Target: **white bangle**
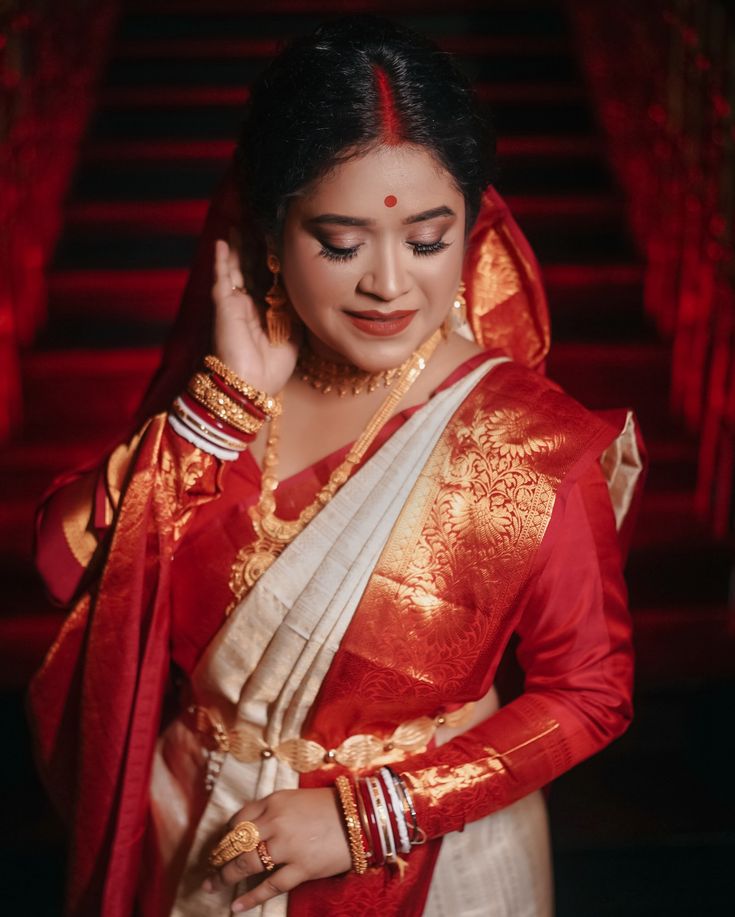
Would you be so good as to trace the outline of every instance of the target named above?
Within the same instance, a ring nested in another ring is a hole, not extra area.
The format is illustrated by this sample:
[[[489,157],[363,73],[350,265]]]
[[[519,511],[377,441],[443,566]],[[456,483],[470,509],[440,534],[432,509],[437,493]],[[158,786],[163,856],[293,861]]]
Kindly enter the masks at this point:
[[[373,784],[372,778],[365,776],[364,781],[367,787],[377,826],[377,831],[382,853],[382,861],[387,862],[388,853],[386,843],[384,831],[382,827],[382,822],[379,811],[379,804]]]
[[[385,842],[384,846],[385,856],[385,861],[390,864],[395,864],[397,860],[396,846],[390,821],[388,809],[380,780],[374,777],[368,777],[369,785],[373,791],[373,799],[376,810],[377,821],[383,830],[378,832],[384,836]]]
[[[404,808],[399,799],[391,771],[388,768],[384,767],[379,771],[383,779],[382,782],[387,790],[394,813],[400,841],[400,852],[406,854],[411,853],[411,847],[405,817]]]
[[[203,451],[216,457],[224,461],[236,461],[239,457],[240,453],[236,451],[223,448],[215,445],[193,430],[183,423],[175,414],[168,413],[168,421],[177,434],[190,443]]]
[[[236,437],[226,434],[192,411],[183,399],[179,397],[173,402],[171,410],[184,425],[215,445],[229,450],[240,452],[246,450],[248,443]]]

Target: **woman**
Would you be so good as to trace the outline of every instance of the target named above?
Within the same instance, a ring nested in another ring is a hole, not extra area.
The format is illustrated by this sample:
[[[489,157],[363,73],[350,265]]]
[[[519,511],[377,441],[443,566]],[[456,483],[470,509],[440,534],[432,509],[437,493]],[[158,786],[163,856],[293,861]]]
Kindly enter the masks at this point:
[[[259,907],[262,914],[550,914],[552,907],[542,786],[622,732],[630,718],[631,650],[618,536],[641,467],[629,418],[592,416],[531,368],[544,360],[547,327],[531,254],[487,186],[489,143],[468,87],[447,57],[411,33],[376,19],[347,19],[327,25],[281,54],[253,89],[239,154],[245,230],[256,226],[265,249],[257,261],[257,237],[238,246],[254,258],[241,266],[236,246],[216,242],[213,337],[192,334],[198,319],[185,309],[149,406],[164,392],[168,413],[155,414],[96,471],[76,476],[50,495],[39,522],[38,563],[55,595],[77,604],[30,691],[40,757],[51,790],[73,820],[69,914],[225,914]],[[500,707],[493,685],[499,663],[514,632],[525,677],[524,693]]]

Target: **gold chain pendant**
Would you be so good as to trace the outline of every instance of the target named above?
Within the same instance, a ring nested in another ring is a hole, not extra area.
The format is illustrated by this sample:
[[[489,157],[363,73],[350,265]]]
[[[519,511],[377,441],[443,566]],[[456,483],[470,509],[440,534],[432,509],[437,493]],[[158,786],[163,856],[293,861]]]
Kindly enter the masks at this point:
[[[263,462],[260,497],[257,504],[248,510],[256,536],[254,542],[240,549],[232,566],[229,586],[234,598],[226,610],[228,616],[283,550],[330,501],[350,476],[355,466],[360,462],[380,430],[393,413],[394,409],[422,372],[441,339],[442,334],[438,331],[396,371],[398,377],[395,385],[369,422],[343,461],[332,473],[311,504],[304,508],[296,520],[282,520],[275,515],[276,501],[279,432],[280,426],[278,416],[272,419]]]

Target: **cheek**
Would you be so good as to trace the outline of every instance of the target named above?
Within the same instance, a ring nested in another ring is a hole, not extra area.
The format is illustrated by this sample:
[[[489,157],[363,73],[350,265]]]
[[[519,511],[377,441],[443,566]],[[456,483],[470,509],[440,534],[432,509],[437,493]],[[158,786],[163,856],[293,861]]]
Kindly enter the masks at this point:
[[[421,265],[420,273],[422,286],[429,302],[438,308],[446,308],[456,291],[461,273],[462,263],[461,258],[445,258],[428,256],[424,259],[429,264]]]
[[[314,318],[331,307],[340,304],[354,287],[354,282],[349,264],[335,264],[314,253],[312,245],[305,251],[296,251],[284,269],[284,279],[294,310],[305,319]]]

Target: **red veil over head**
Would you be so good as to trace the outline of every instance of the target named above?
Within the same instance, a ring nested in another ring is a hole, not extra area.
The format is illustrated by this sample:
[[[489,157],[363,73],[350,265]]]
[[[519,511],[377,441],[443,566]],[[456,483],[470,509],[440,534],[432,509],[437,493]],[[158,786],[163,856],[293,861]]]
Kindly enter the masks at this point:
[[[483,195],[480,212],[470,236],[463,270],[469,321],[476,340],[486,349],[500,348],[519,363],[541,370],[550,344],[550,329],[547,302],[536,259],[527,240],[511,215],[505,202],[490,186]],[[252,221],[243,218],[241,199],[236,186],[235,167],[231,166],[211,204],[177,317],[165,349],[161,365],[141,405],[137,420],[165,409],[182,389],[209,349],[213,315],[213,305],[211,295],[214,243],[217,238],[232,240],[234,233],[239,240],[249,289],[257,289],[257,275],[264,271],[265,253],[262,239],[257,238]]]

